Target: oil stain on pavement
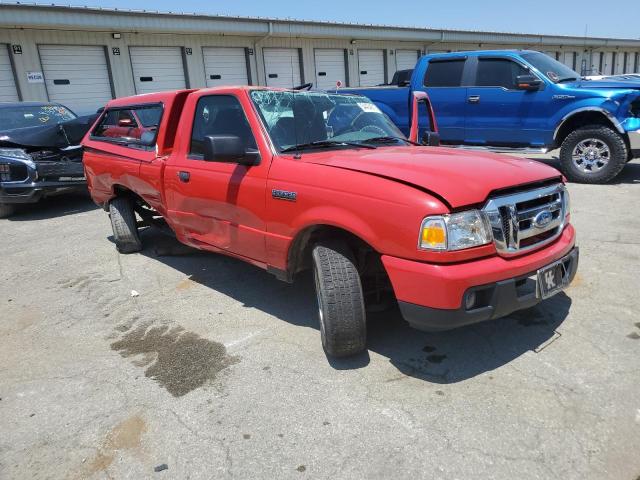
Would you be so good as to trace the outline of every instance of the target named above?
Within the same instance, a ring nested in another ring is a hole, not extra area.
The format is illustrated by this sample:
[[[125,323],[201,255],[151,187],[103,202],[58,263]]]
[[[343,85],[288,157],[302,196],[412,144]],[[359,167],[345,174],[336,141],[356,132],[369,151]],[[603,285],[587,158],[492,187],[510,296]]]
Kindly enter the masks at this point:
[[[138,366],[148,366],[145,371],[145,376],[154,380],[175,397],[180,397],[199,387],[215,379],[218,374],[229,366],[239,362],[239,357],[229,356],[223,344],[205,339],[194,333],[186,331],[181,327],[170,328],[166,326],[154,327],[143,325],[125,334],[118,340],[111,344],[111,348],[117,351],[125,358],[136,356],[140,356],[137,362],[133,362]]]

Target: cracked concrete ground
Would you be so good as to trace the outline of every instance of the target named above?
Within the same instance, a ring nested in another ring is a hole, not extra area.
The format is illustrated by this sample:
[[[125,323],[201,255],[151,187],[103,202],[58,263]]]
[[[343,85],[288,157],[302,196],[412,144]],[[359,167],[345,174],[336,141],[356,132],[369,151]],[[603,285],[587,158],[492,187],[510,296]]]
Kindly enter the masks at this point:
[[[582,261],[576,281],[568,290],[533,309],[499,320],[445,333],[431,334],[410,330],[393,310],[370,320],[369,353],[353,360],[327,360],[320,345],[311,278],[307,274],[290,286],[249,265],[225,257],[192,251],[155,231],[143,232],[144,252],[122,257],[113,247],[108,217],[83,197],[56,198],[0,222],[3,253],[0,286],[0,479],[224,479],[385,478],[472,479],[637,479],[640,474],[640,247],[640,161],[630,163],[615,184],[604,186],[571,185],[573,222],[577,228]]]

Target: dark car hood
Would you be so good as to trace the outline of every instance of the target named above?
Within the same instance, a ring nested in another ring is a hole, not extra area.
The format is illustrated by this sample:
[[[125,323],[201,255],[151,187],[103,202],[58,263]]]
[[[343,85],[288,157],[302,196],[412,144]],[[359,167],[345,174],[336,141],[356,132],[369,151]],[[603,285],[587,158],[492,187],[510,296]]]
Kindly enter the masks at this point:
[[[451,148],[417,147],[386,147],[373,150],[338,150],[327,152],[303,153],[301,161],[357,171],[399,181],[433,193],[442,198],[452,207],[456,208],[484,202],[492,192],[518,186],[535,183],[555,178],[560,180],[561,174],[553,168],[540,162],[497,154]]]
[[[0,131],[0,146],[9,147],[36,147],[63,148],[75,145],[79,145],[83,137],[96,120],[98,114],[92,114],[56,124],[29,127]]]
[[[596,88],[609,89],[636,89],[640,90],[640,80],[626,80],[622,81],[608,80],[584,80],[573,83],[573,86],[579,88],[592,89]]]

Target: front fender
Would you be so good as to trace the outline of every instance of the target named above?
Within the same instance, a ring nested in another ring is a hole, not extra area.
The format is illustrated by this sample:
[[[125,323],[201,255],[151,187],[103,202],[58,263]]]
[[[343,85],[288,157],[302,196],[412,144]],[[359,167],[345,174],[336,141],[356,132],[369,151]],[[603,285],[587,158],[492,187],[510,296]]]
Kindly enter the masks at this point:
[[[616,115],[620,105],[618,101],[611,99],[587,99],[569,104],[558,110],[552,118],[553,140],[555,141],[563,125],[573,117],[581,113],[588,112],[596,112],[602,114],[619,133],[624,134],[624,129]]]

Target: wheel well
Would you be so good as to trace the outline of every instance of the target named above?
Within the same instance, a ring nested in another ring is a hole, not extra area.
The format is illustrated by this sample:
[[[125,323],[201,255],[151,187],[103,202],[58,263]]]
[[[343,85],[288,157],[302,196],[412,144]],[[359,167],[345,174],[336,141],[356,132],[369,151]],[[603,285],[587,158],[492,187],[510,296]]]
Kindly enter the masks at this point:
[[[617,131],[611,121],[602,112],[596,111],[585,111],[577,113],[566,120],[560,127],[556,135],[555,142],[557,147],[561,146],[564,141],[569,134],[582,126],[591,125],[600,125],[612,128]]]
[[[352,252],[356,261],[356,265],[361,275],[365,275],[371,273],[371,269],[375,270],[384,269],[381,262],[379,253],[370,245],[359,237],[348,231],[341,228],[328,225],[316,225],[307,228],[297,234],[292,243],[289,249],[287,271],[287,277],[291,280],[295,274],[311,267],[311,252],[314,245],[318,242],[325,239],[339,239],[345,242]]]
[[[146,202],[137,194],[131,190],[126,187],[121,185],[115,184],[113,187],[114,197],[127,197],[136,203],[140,203],[141,204],[146,205]],[[108,204],[104,206],[108,209]]]

